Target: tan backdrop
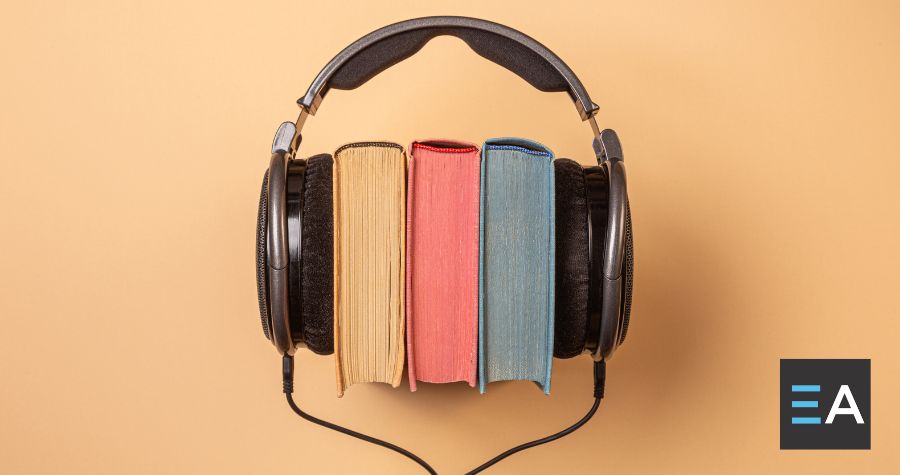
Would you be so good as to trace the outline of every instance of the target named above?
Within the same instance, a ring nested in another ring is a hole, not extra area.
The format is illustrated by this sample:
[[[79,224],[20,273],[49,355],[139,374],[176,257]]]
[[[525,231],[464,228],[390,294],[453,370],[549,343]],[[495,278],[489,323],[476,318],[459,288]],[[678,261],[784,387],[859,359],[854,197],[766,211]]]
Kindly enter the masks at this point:
[[[896,2],[533,2],[271,2],[165,2],[19,2],[4,6],[0,27],[1,248],[0,253],[0,473],[328,473],[339,460],[339,473],[419,473],[417,467],[397,455],[310,425],[289,412],[280,390],[279,358],[259,330],[253,260],[258,189],[275,126],[296,116],[295,100],[332,55],[364,33],[397,20],[432,14],[461,14],[499,21],[528,33],[559,53],[578,74],[601,107],[599,122],[618,131],[625,144],[636,230],[637,290],[630,339],[609,365],[607,396],[594,422],[564,441],[515,456],[493,473],[555,473],[591,469],[609,473],[879,473],[900,467],[898,319],[898,125],[900,121],[900,8]],[[457,39],[439,37],[413,58],[352,92],[334,91],[306,127],[303,154],[330,151],[344,142],[379,137],[401,142],[435,136],[477,141],[500,135],[525,136],[549,144],[559,155],[591,163],[590,134],[564,94],[540,94],[514,75],[474,55]],[[408,446],[446,473],[460,473],[513,444],[556,430],[580,417],[590,404],[590,359],[556,360],[550,398],[528,383],[495,384],[484,397],[463,385],[425,386],[415,394],[381,385],[355,386],[342,400],[335,399],[333,358],[300,353],[297,397],[312,413]],[[872,451],[779,451],[777,366],[782,357],[872,358]]]

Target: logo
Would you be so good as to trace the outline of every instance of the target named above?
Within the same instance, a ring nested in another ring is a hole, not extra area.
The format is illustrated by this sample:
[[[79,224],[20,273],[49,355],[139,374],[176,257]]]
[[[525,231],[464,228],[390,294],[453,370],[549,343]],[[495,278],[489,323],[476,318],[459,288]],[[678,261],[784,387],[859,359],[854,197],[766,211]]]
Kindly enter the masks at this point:
[[[780,365],[780,449],[870,449],[871,425],[870,398],[870,359],[782,359]]]

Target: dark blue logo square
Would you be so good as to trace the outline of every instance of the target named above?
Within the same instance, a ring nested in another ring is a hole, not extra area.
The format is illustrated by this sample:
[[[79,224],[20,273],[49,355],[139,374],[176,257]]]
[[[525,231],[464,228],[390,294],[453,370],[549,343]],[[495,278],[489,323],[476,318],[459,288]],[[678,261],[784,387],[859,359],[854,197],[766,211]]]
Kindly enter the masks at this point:
[[[871,441],[870,378],[871,364],[869,359],[782,359],[780,365],[780,449],[870,449]]]

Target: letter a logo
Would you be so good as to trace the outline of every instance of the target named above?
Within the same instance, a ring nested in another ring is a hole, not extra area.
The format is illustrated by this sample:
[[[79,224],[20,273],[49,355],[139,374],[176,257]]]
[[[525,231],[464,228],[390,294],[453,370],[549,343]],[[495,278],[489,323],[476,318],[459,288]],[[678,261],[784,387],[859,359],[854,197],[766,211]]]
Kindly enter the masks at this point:
[[[828,424],[832,424],[836,415],[853,415],[857,424],[864,424],[864,421],[848,385],[841,385],[825,423]],[[849,407],[840,407],[841,403],[844,398],[848,401]]]

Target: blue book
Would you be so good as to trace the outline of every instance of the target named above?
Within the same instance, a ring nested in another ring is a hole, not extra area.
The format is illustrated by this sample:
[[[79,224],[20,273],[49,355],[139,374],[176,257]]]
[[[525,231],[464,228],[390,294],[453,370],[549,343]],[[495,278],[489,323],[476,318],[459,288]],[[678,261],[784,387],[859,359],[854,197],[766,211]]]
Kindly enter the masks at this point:
[[[479,390],[484,393],[488,382],[510,380],[533,380],[549,395],[553,348],[554,298],[555,214],[553,153],[540,143],[516,138],[487,139],[482,149],[481,170],[479,269]]]

